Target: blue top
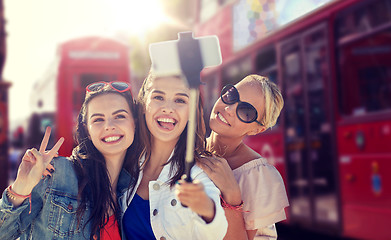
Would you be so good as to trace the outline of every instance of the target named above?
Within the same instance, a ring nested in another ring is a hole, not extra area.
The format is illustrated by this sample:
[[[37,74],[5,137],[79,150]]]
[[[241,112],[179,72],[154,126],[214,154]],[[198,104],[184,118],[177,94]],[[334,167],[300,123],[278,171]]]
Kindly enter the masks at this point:
[[[129,239],[136,239],[145,240],[156,239],[153,232],[150,221],[150,213],[149,200],[144,200],[136,193],[134,197],[128,207],[123,217],[123,226],[126,238]]]

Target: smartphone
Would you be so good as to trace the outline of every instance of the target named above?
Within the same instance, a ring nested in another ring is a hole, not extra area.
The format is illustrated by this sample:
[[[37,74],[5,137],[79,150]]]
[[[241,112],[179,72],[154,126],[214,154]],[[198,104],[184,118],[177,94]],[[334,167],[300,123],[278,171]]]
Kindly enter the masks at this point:
[[[178,40],[167,41],[150,44],[149,49],[152,65],[152,69],[157,76],[179,75],[188,70],[183,69],[184,66],[194,67],[196,72],[198,68],[204,68],[216,66],[222,63],[222,60],[219,42],[217,36],[206,36],[197,38],[193,38],[193,32],[180,32]],[[182,47],[179,47],[180,43],[182,41]],[[189,61],[188,63],[184,63],[183,61]],[[183,58],[184,55],[189,57]],[[186,51],[185,55],[182,51]]]

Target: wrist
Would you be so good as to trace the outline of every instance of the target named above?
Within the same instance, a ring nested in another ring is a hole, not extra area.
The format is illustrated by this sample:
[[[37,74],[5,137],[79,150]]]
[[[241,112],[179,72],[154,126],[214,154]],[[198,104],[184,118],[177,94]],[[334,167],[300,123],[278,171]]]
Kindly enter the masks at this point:
[[[231,205],[226,202],[225,201],[222,196],[220,196],[221,200],[221,204],[223,208],[223,209],[227,210],[227,209],[243,212],[249,212],[247,211],[243,211],[243,206],[244,204],[242,200],[241,203],[237,205]]]
[[[29,212],[30,215],[32,207],[31,200],[31,193],[27,195],[21,195],[17,193],[12,189],[12,185],[11,185],[7,188],[6,193],[7,197],[12,204],[16,207],[20,206],[24,201],[26,199],[30,200],[29,201],[29,205],[30,207]]]
[[[28,185],[20,182],[21,181],[15,180],[15,182],[11,185],[12,191],[18,194],[19,195],[27,195],[31,194],[32,190],[31,188],[27,186]]]
[[[240,189],[235,189],[230,191],[222,192],[222,194],[221,196],[227,204],[235,206],[236,205],[240,205],[242,201]]]

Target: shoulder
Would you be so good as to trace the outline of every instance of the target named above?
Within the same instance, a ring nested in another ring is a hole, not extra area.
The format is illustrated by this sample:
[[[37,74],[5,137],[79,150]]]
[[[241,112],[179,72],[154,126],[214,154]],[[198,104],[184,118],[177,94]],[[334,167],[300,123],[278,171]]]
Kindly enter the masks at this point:
[[[52,182],[51,187],[52,185],[53,190],[58,191],[65,192],[69,193],[73,195],[77,195],[78,191],[78,181],[77,176],[74,170],[74,163],[72,159],[71,158],[63,157],[55,157],[51,162],[55,170],[52,174],[52,177],[48,180]]]
[[[283,180],[279,172],[273,165],[269,164],[265,158],[259,158],[251,161],[241,166],[233,171],[235,177],[237,181],[242,192],[243,197],[248,194],[251,199],[257,199],[257,195],[260,196],[267,195],[278,192],[277,196],[278,195],[284,195],[286,194]]]
[[[290,206],[288,200],[283,180],[277,169],[263,158],[259,158],[251,161],[234,170],[234,175],[239,185],[242,195],[242,199],[244,203],[244,210],[247,211],[244,215],[246,225],[246,229],[255,229],[266,226],[285,219],[284,207]]]
[[[191,178],[200,182],[205,186],[203,187],[208,187],[217,188],[213,182],[208,176],[201,168],[196,165],[194,165],[191,170]]]
[[[202,175],[204,173],[202,169],[196,165],[194,165],[191,169],[191,176],[193,179],[199,177],[200,173]]]
[[[60,168],[73,166],[74,163],[72,159],[68,157],[64,157],[60,156],[61,157],[56,157],[52,159],[51,163],[53,166],[54,167],[58,167]]]
[[[270,180],[273,180],[282,181],[281,175],[278,171],[272,164],[268,163],[267,159],[261,157],[256,159],[255,159],[248,162],[233,170],[233,172],[236,178],[240,178],[242,177],[246,178],[261,177],[270,178]]]

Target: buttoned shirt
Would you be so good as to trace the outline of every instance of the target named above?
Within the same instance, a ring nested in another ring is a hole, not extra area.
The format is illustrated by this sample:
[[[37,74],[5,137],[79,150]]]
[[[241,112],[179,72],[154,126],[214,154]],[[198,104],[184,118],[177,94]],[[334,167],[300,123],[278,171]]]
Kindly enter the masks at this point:
[[[206,223],[199,215],[193,212],[190,208],[182,206],[175,194],[175,188],[170,186],[168,182],[171,177],[170,173],[171,163],[164,166],[158,178],[154,181],[150,181],[148,186],[149,190],[149,197],[151,225],[156,239],[166,240],[177,239],[191,239],[214,240],[223,239],[226,233],[228,226],[224,211],[220,203],[220,191],[199,167],[193,166],[191,170],[191,176],[193,180],[198,180],[203,184],[205,192],[213,201],[215,205],[215,216],[211,223]],[[143,176],[143,171],[141,171],[136,185],[133,192],[128,191],[127,194],[130,194],[130,202],[133,198]],[[127,204],[127,197],[122,198],[122,215],[125,213]],[[142,158],[141,163],[145,160]]]

